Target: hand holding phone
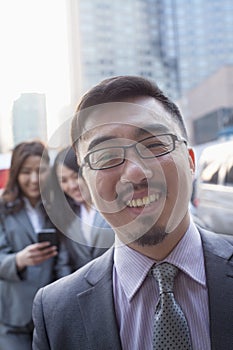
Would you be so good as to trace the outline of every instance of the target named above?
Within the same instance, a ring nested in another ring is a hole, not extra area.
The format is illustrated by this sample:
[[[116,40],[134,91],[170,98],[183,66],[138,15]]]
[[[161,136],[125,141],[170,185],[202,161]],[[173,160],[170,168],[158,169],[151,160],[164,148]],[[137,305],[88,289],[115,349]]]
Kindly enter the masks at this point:
[[[53,245],[54,246],[51,245],[47,242],[43,242],[39,243],[34,243],[27,246],[23,249],[20,251],[16,253],[16,261],[17,271],[21,271],[28,266],[34,266],[42,263],[50,258],[51,258],[57,255],[57,247]]]

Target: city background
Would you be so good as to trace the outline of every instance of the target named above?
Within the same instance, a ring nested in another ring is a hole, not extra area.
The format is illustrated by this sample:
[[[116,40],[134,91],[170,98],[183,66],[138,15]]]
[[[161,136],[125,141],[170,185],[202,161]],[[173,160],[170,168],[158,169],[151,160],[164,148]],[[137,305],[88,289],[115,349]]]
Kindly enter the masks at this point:
[[[140,75],[155,81],[179,106],[184,116],[189,133],[190,141],[198,154],[207,144],[233,137],[233,4],[232,0],[53,0],[9,0],[0,3],[0,39],[1,47],[0,70],[0,141],[1,163],[0,170],[4,171],[10,156],[11,149],[19,142],[39,138],[53,146],[60,147],[69,143],[69,121],[74,112],[80,96],[89,88],[103,79],[115,75]],[[57,130],[63,130],[62,136]]]

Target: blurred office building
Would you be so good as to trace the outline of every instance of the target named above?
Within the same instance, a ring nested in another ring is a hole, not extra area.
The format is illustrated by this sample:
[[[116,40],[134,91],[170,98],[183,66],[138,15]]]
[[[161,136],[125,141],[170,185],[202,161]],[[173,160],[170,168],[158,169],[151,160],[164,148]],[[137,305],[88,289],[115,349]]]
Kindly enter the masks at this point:
[[[214,73],[221,67],[229,64],[233,64],[233,33],[232,29],[233,17],[233,1],[231,0],[165,0],[161,0],[165,7],[170,7],[172,14],[175,18],[175,25],[177,45],[179,78],[180,86],[180,95],[182,95],[192,88],[200,84],[200,82]]]
[[[21,142],[34,139],[40,139],[45,142],[47,141],[47,135],[46,112],[46,102],[44,94],[36,93],[24,93],[15,101],[14,101],[12,113],[13,135],[14,146],[15,145]]]
[[[199,145],[211,142],[226,140],[233,138],[233,65],[228,65],[221,68],[204,80],[197,86],[186,93],[178,102],[178,104],[186,118],[186,122],[188,126],[188,130],[190,131],[190,140],[193,145]]]
[[[173,18],[169,11],[174,7],[170,4],[169,9],[164,5],[167,1],[131,0],[120,1],[98,0],[71,0],[67,2],[70,45],[71,77],[73,77],[71,89],[73,98],[75,104],[80,95],[92,86],[105,78],[116,75],[140,75],[155,80],[159,83],[160,87],[166,90],[169,95],[176,95],[179,90],[178,81],[177,51],[174,24]],[[169,41],[169,50],[166,49],[167,41]]]
[[[196,86],[204,79],[211,75],[222,66],[228,64],[233,64],[233,33],[232,29],[233,17],[233,0],[126,0],[122,1],[96,0],[70,0],[67,2],[68,22],[70,37],[70,52],[72,85],[71,87],[74,104],[82,93],[101,80],[107,77],[124,74],[144,76],[156,81],[161,88],[173,99],[177,99]]]
[[[11,146],[12,142],[12,132],[11,123],[8,121],[6,124],[6,118],[4,114],[5,113],[0,113],[0,126],[1,124],[0,133],[0,153],[8,152],[9,150],[9,143]]]

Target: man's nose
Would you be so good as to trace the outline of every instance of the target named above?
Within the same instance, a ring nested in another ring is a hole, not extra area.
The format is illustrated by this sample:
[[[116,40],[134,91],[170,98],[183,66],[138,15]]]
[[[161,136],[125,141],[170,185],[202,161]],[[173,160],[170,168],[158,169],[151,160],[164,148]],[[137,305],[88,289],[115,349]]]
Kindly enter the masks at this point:
[[[122,183],[126,183],[128,182],[138,184],[145,180],[149,179],[151,178],[153,174],[152,170],[148,165],[148,160],[144,159],[141,158],[137,153],[135,149],[128,149],[127,152],[125,161],[123,165],[123,171],[121,175],[121,181]]]

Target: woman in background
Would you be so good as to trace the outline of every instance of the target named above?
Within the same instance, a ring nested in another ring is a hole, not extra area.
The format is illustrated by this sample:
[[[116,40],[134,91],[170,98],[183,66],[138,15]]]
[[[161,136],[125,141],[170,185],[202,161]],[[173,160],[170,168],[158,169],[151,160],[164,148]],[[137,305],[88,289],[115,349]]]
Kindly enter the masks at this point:
[[[56,246],[51,246],[49,242],[38,243],[37,232],[44,228],[51,228],[52,224],[45,211],[41,201],[41,192],[46,182],[49,172],[49,155],[44,145],[40,142],[22,142],[14,148],[9,173],[9,179],[1,199],[0,246],[0,349],[9,350],[15,349],[20,350],[31,350],[31,345],[33,326],[31,315],[33,299],[38,289],[55,280],[70,273],[67,254],[60,244],[59,251]]]
[[[114,242],[114,233],[105,220],[93,206],[91,202],[89,191],[82,176],[77,162],[75,152],[71,146],[60,151],[56,156],[51,173],[50,186],[52,196],[50,212],[49,213],[50,218],[60,231],[64,233],[63,238],[69,254],[73,272],[88,262],[104,253]]]

